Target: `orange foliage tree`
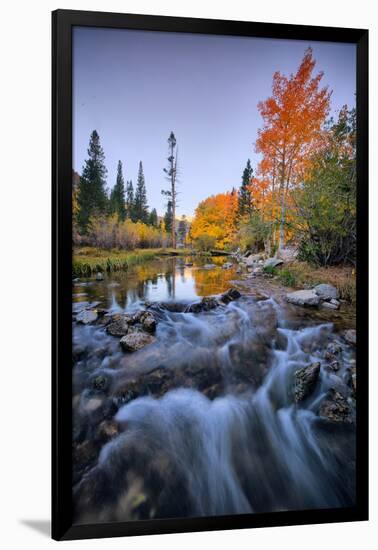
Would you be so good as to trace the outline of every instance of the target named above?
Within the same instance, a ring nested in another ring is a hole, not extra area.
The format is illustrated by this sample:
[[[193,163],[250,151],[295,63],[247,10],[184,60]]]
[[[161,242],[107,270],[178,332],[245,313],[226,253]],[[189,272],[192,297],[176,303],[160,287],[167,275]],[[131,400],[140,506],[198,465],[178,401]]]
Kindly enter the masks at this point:
[[[314,151],[321,146],[323,125],[328,114],[331,94],[326,87],[320,88],[320,82],[324,73],[313,76],[315,64],[311,48],[308,48],[296,73],[287,77],[276,71],[273,77],[272,94],[268,99],[259,103],[258,108],[264,122],[263,127],[259,130],[255,150],[263,156],[258,168],[259,181],[264,188],[264,205],[268,216],[275,219],[279,228],[279,250],[284,247],[287,221],[290,217],[289,206],[291,202],[289,196],[293,189],[302,182]]]
[[[212,248],[225,249],[231,246],[236,232],[238,202],[237,193],[234,191],[219,194],[211,196],[199,203],[196,209],[194,218],[191,225],[190,235],[195,244],[201,248],[208,249]]]

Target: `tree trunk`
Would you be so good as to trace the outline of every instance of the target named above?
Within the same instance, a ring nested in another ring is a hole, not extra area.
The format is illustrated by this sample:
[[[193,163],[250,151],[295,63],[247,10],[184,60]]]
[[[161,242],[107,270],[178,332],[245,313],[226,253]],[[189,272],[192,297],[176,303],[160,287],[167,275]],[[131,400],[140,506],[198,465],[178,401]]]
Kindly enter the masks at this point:
[[[173,143],[171,143],[171,187],[172,209],[172,223],[171,227],[172,237],[172,247],[176,250],[176,206],[175,185],[175,179],[176,175],[175,173],[176,165],[175,167],[174,157],[173,153],[174,149]]]
[[[284,247],[285,243],[285,223],[286,211],[285,196],[285,192],[284,185],[282,185],[281,194],[281,209],[280,216],[279,237],[279,242],[278,246],[277,253],[281,251]]]

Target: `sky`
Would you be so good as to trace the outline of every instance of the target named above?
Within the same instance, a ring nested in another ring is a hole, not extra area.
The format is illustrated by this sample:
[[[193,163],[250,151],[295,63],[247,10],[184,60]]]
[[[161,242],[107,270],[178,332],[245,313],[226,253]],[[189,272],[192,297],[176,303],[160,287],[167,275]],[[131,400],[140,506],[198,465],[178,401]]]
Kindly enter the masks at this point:
[[[167,140],[171,130],[175,133],[178,145],[179,189],[177,216],[192,216],[198,202],[213,194],[228,191],[240,185],[242,172],[249,157],[255,169],[259,160],[254,145],[262,120],[257,108],[257,103],[271,95],[272,76],[277,70],[287,75],[296,72],[307,47],[311,45],[316,62],[315,72],[324,71],[322,83],[332,90],[331,111],[334,115],[345,104],[355,106],[355,45],[349,44],[159,32],[76,27],[73,36],[73,168],[81,174],[91,132],[97,130],[104,150],[108,172],[107,185],[110,190],[115,183],[118,160],[122,160],[125,180],[132,179],[135,187],[139,161],[143,162],[149,207],[157,209],[159,216],[165,212],[166,198],[160,192],[168,187],[163,170],[167,166],[168,146]]]

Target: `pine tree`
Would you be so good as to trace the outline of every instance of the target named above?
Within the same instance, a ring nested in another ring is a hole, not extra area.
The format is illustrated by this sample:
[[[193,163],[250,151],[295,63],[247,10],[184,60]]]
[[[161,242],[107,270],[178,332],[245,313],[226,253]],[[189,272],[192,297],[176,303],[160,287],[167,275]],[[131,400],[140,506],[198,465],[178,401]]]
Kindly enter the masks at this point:
[[[181,244],[184,245],[186,244],[187,224],[186,217],[185,215],[182,215],[181,219],[178,226],[178,237]]]
[[[108,199],[105,186],[106,184],[106,177],[107,171],[104,162],[105,158],[98,133],[95,129],[90,136],[88,152],[88,158],[85,162],[78,187],[77,202],[78,206],[77,221],[80,232],[86,233],[91,217],[106,214],[108,206]]]
[[[155,208],[154,207],[149,215],[149,224],[154,227],[158,227],[158,217],[157,212]]]
[[[126,207],[127,217],[133,221],[135,221],[135,209],[134,194],[134,190],[132,180],[128,180],[126,186]]]
[[[238,194],[238,212],[239,216],[243,216],[247,214],[251,214],[252,210],[252,197],[250,187],[253,171],[250,160],[248,158],[246,166],[243,172],[242,178],[242,182]]]
[[[172,230],[172,220],[173,216],[172,207],[172,202],[169,200],[167,204],[167,210],[164,216],[164,223],[166,232],[170,233]]]
[[[110,214],[118,214],[118,220],[122,222],[126,219],[125,193],[124,180],[122,170],[122,162],[118,160],[117,175],[116,183],[111,192],[110,201]]]
[[[146,191],[145,181],[142,163],[140,160],[139,166],[137,184],[135,195],[135,199],[134,203],[135,209],[135,219],[144,223],[147,223],[148,219],[148,209]]]

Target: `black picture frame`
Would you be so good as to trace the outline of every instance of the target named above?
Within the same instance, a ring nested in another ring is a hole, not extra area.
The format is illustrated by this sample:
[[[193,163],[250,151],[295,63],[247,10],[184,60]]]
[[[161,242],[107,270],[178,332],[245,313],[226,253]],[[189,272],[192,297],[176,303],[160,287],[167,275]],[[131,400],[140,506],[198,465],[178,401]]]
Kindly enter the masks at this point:
[[[368,514],[368,30],[322,27],[154,16],[62,10],[52,12],[52,231],[52,469],[52,538],[62,540],[198,531],[204,531],[304,524],[313,524],[368,520]],[[187,33],[194,33],[354,43],[357,47],[357,172],[358,176],[357,209],[358,246],[357,253],[357,362],[364,367],[358,369],[357,394],[357,490],[355,507],[349,508],[292,511],[258,514],[156,520],[80,525],[72,525],[71,464],[71,428],[72,424],[71,389],[72,335],[71,331],[72,229],[71,198],[72,172],[72,30],[74,26],[135,29]]]

